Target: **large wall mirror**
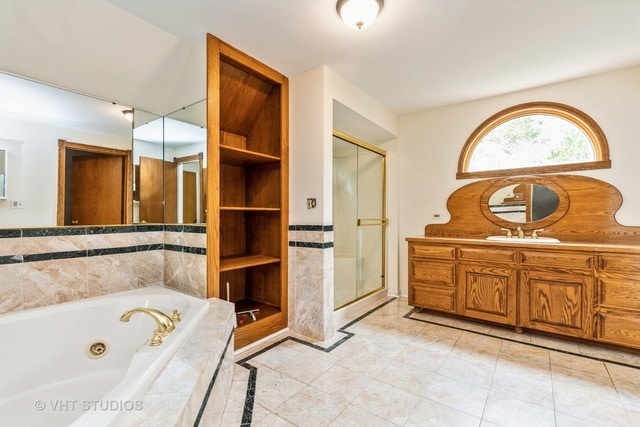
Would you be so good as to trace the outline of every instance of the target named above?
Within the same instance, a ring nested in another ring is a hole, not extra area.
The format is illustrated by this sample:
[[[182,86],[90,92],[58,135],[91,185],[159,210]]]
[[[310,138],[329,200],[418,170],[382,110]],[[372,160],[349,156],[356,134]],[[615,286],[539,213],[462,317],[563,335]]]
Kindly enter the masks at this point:
[[[6,74],[0,73],[0,150],[6,154],[6,167],[2,179],[6,185],[5,199],[0,198],[0,228],[15,227],[49,227],[59,225],[93,225],[130,222],[130,193],[126,185],[127,171],[123,169],[126,153],[131,151],[132,126],[123,113],[129,107],[64,90]],[[116,218],[101,219],[101,214],[107,209],[102,203],[107,199],[105,190],[119,202]],[[83,194],[98,195],[91,200],[84,199]],[[102,176],[96,173],[98,163]]]
[[[206,222],[206,101],[201,101],[164,116],[50,86],[0,72],[0,228],[107,225],[137,223],[176,223],[193,224]]]
[[[206,222],[206,150],[206,103],[204,100],[174,112],[164,117],[136,110],[134,117],[133,146],[134,178],[133,182],[134,208],[133,221],[143,223],[163,223],[197,224]]]

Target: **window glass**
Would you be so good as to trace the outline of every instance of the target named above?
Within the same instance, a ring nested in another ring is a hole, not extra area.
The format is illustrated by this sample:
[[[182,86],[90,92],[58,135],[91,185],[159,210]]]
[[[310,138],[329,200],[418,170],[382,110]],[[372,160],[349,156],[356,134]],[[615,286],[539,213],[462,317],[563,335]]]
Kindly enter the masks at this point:
[[[485,121],[471,134],[464,147],[459,160],[457,178],[465,178],[501,176],[535,173],[544,173],[606,168],[610,167],[608,144],[603,132],[594,120],[584,113],[572,107],[562,104],[546,102],[538,102],[518,105],[499,112]]]

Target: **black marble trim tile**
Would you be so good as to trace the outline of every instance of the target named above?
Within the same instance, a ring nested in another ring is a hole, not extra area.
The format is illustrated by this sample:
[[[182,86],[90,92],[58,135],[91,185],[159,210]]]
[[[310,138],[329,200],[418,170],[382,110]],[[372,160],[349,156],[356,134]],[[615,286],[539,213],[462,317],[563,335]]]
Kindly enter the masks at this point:
[[[334,242],[305,242],[293,241],[289,241],[289,246],[292,247],[300,247],[320,249],[326,249],[334,247]]]
[[[396,300],[396,296],[370,310],[337,330],[346,335],[331,346],[325,348],[320,346],[295,337],[286,337],[262,349],[235,363],[250,370],[241,427],[250,426],[255,398],[255,393],[257,373],[257,368],[248,363],[252,359],[289,340],[305,345],[320,351],[328,353],[332,351],[354,336],[355,334],[345,330],[365,318],[386,305]]]
[[[28,228],[22,229],[22,237],[38,237],[61,236],[86,235],[88,231],[88,227],[49,227],[47,228]]]
[[[196,418],[194,422],[194,427],[199,426],[211,393],[215,383],[221,367],[227,353],[230,344],[234,335],[233,329],[227,340],[224,350],[221,355],[219,359],[215,370],[204,397],[200,408]]]
[[[22,235],[22,230],[20,229],[0,229],[0,238],[20,238]]]
[[[164,225],[162,224],[136,224],[135,227],[136,231],[139,232],[162,231],[164,231]]]
[[[206,248],[194,247],[170,244],[164,244],[164,249],[176,252],[183,252],[200,255],[206,255]]]
[[[137,246],[129,246],[127,247],[116,247],[106,248],[92,249],[88,250],[88,256],[90,257],[97,256],[112,255],[116,254],[133,253],[137,251]]]
[[[206,255],[206,248],[196,247],[192,247],[184,246],[183,248],[183,252],[199,255]]]
[[[567,350],[559,349],[539,344],[530,343],[508,338],[503,336],[482,332],[472,330],[461,327],[444,324],[424,319],[414,318],[410,316],[415,313],[415,309],[412,309],[402,317],[416,321],[440,326],[452,329],[473,333],[479,335],[496,338],[511,342],[556,352],[580,357],[605,363],[609,363],[640,370],[640,366],[625,363],[604,358],[586,355]]]
[[[206,225],[192,225],[186,224],[188,225],[176,224],[169,224],[165,226],[165,231],[173,232],[177,232],[196,233],[202,234],[206,233]]]
[[[142,252],[156,250],[160,250],[164,249],[164,244],[162,243],[157,243],[157,244],[137,245],[136,247],[136,251],[138,252]]]
[[[78,251],[70,251],[56,252],[37,254],[29,254],[23,255],[23,262],[31,262],[44,261],[64,259],[87,257],[88,250],[80,250]]]
[[[289,231],[333,231],[333,225],[289,225]]]
[[[136,225],[124,225],[120,226],[115,226],[93,227],[87,227],[87,234],[91,235],[96,234],[104,234],[127,233],[131,233],[136,232]]]
[[[0,256],[0,265],[15,264],[24,262],[23,261],[23,256],[21,255],[11,255],[7,256]]]

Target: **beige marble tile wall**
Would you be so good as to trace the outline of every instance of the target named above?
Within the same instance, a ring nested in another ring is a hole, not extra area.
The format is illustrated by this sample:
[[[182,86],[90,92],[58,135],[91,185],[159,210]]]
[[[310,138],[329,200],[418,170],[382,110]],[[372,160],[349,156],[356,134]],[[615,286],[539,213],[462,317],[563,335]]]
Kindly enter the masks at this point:
[[[82,299],[152,285],[166,285],[202,298],[206,297],[206,271],[205,226],[132,225],[108,227],[69,227],[14,229],[0,230],[0,314]]]
[[[169,287],[200,298],[206,298],[207,287],[206,282],[206,226],[194,226],[166,225],[165,230],[165,248],[164,271],[165,285]]]
[[[315,339],[322,340],[330,338],[333,333],[334,288],[333,283],[333,227],[320,225],[297,225],[289,227],[289,277],[288,290],[289,312],[289,329],[293,331]]]

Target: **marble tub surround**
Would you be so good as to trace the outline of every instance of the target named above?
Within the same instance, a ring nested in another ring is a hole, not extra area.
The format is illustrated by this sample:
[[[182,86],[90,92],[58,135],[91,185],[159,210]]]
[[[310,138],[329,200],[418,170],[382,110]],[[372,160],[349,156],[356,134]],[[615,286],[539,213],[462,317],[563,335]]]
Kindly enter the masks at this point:
[[[143,224],[137,225],[98,227],[68,227],[34,228],[0,230],[0,314],[97,296],[152,285],[163,285],[167,276],[171,279],[167,285],[202,298],[206,297],[206,259],[205,240],[206,226],[178,226]]]
[[[233,334],[236,323],[236,318],[233,304],[217,299],[208,299],[210,306],[208,311],[199,322],[192,333],[176,351],[165,367],[142,395],[133,399],[142,401],[142,410],[122,413],[116,425],[207,426],[220,425],[233,377],[234,368],[233,355]]]
[[[640,357],[634,352],[618,352],[586,343],[574,343],[527,333],[521,335],[505,329],[429,313],[414,313],[406,298],[398,298],[384,304],[367,307],[347,321],[334,336],[342,339],[323,342],[289,333],[275,338],[261,347],[236,356],[237,366],[222,425],[322,425],[333,426],[360,425],[393,426],[457,425],[464,426],[632,426],[640,424]],[[244,365],[254,367],[253,375]]]
[[[289,276],[288,290],[289,312],[289,329],[302,335],[322,340],[330,338],[333,333],[333,315],[334,299],[333,276],[333,225],[289,225]]]

